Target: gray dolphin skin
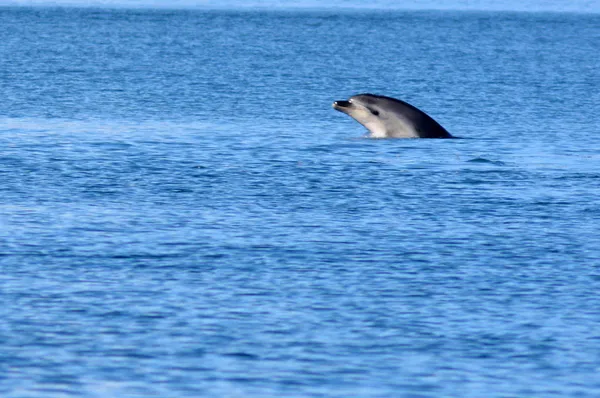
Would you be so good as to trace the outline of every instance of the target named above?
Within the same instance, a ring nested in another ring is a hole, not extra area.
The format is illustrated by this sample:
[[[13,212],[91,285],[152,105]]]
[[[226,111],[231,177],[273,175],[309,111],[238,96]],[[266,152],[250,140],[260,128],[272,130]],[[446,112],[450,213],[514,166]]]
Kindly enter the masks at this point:
[[[403,101],[389,97],[371,94],[359,94],[352,96],[349,100],[337,101],[333,102],[333,108],[352,117],[370,131],[370,138],[453,138],[448,131],[432,118],[421,110]]]

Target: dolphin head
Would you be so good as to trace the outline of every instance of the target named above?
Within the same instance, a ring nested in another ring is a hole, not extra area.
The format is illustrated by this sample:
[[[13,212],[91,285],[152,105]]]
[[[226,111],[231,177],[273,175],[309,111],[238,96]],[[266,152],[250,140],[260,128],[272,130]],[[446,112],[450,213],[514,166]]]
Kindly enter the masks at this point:
[[[370,131],[373,138],[382,138],[394,136],[415,137],[417,136],[410,125],[410,122],[398,108],[402,105],[396,99],[370,94],[359,94],[351,97],[347,100],[337,101],[333,102],[333,108],[352,117]]]

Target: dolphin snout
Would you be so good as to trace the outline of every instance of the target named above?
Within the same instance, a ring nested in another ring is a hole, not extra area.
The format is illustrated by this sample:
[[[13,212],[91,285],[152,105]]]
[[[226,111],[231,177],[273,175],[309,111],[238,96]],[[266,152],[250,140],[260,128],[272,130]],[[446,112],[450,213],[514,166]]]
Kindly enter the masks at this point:
[[[349,107],[351,102],[343,100],[341,101],[336,101],[333,103],[333,107]]]

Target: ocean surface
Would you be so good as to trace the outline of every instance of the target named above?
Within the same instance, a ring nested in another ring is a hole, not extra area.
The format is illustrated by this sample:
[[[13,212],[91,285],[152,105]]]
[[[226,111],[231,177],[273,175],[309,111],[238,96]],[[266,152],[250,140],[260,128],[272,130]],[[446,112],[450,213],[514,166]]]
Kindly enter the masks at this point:
[[[11,397],[592,397],[600,397],[600,66],[600,15],[543,13],[360,10],[180,11],[0,7],[0,396]],[[377,140],[365,138],[364,127],[330,107],[332,103],[363,91],[401,98],[425,110],[460,140]]]

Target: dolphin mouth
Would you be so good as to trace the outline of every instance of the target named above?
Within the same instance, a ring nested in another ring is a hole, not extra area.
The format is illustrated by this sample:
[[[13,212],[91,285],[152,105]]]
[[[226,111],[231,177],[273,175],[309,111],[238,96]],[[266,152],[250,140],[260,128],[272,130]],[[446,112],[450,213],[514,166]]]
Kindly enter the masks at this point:
[[[343,100],[341,101],[336,101],[333,103],[333,107],[336,108],[345,108],[350,106],[352,104],[348,101]]]

